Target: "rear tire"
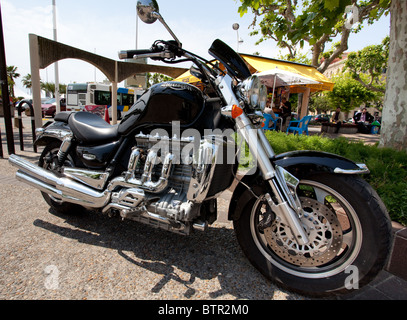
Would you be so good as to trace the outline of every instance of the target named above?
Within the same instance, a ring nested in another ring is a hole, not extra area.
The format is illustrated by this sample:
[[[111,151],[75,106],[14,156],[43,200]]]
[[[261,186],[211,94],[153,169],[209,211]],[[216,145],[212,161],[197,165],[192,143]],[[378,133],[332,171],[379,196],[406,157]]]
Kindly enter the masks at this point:
[[[282,288],[305,295],[318,297],[349,293],[369,283],[383,268],[387,260],[391,244],[391,227],[390,220],[384,205],[375,191],[362,179],[356,176],[344,176],[332,174],[319,174],[301,180],[297,190],[303,206],[304,212],[301,222],[311,241],[309,245],[299,246],[292,238],[288,227],[274,220],[271,226],[263,230],[258,225],[265,216],[266,205],[261,196],[257,199],[253,195],[243,208],[239,219],[233,222],[239,244],[250,262],[264,275]]]
[[[59,174],[57,170],[56,172],[57,164],[58,156],[57,156],[61,143],[60,141],[53,141],[45,147],[40,157],[38,165],[45,169],[53,172]],[[80,214],[84,211],[84,208],[78,205],[62,201],[42,191],[41,193],[44,199],[53,210],[59,213],[65,214],[69,215]],[[63,166],[70,167],[75,167],[75,162],[72,154],[68,154]]]

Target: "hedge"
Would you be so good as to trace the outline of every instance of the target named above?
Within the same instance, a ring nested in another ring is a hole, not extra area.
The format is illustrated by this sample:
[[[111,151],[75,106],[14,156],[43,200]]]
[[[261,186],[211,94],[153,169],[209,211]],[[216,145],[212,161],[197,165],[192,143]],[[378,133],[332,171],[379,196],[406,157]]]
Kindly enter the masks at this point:
[[[350,141],[342,137],[334,139],[327,138],[315,135],[311,136],[297,135],[288,135],[284,133],[272,131],[267,131],[266,135],[272,147],[277,154],[290,151],[299,150],[315,150],[337,154],[357,162],[365,163],[370,170],[370,174],[362,176],[372,185],[382,199],[387,208],[392,220],[407,226],[407,152],[400,152],[387,148],[380,148],[376,145],[366,145],[362,142]]]

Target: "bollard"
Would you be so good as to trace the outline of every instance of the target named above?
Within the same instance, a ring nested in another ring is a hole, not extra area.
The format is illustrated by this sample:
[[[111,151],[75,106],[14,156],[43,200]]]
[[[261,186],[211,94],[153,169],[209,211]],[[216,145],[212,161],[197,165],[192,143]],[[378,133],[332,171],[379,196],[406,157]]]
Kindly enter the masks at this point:
[[[31,127],[32,131],[33,147],[34,152],[37,152],[37,148],[35,144],[36,136],[35,130],[36,128],[35,126],[34,109],[32,105],[29,101],[22,101],[19,105],[18,110],[19,130],[20,146],[20,150],[24,152],[23,137],[23,133],[22,126],[23,128],[22,117],[22,106],[25,102],[29,107],[30,109]]]
[[[2,159],[4,157],[3,153],[3,149],[1,135],[1,128],[0,130],[0,158]]]
[[[18,114],[19,132],[20,147],[20,151],[24,151],[23,132],[22,114],[22,104],[25,102],[20,102],[18,108],[17,107]]]
[[[35,144],[36,136],[35,130],[36,128],[35,124],[34,109],[31,103],[30,102],[26,102],[29,106],[30,107],[31,123],[32,134],[33,144],[33,149],[35,153],[37,152],[37,148]]]

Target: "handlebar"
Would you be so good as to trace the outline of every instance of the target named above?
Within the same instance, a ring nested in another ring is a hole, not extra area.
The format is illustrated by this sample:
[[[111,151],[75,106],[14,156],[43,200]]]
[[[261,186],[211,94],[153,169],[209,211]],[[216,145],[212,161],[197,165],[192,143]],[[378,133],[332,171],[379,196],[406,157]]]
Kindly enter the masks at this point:
[[[172,59],[176,57],[176,56],[180,57],[184,54],[179,44],[174,41],[163,41],[159,40],[154,43],[150,49],[132,50],[125,50],[119,52],[119,59],[131,59],[150,58],[159,60],[164,59]]]
[[[161,50],[156,50],[160,47],[156,47],[153,49],[154,48],[149,49],[131,50],[123,50],[119,52],[119,58],[122,59],[133,59],[136,55],[136,57],[142,55],[146,55],[150,56],[151,54],[160,53],[164,50],[163,49],[162,47]]]
[[[191,61],[196,65],[202,74],[201,80],[206,83],[212,83],[215,79],[217,73],[223,73],[225,72],[209,61],[189,51],[182,49],[182,45],[172,40],[168,41],[156,40],[150,49],[130,50],[123,50],[119,52],[119,59],[135,59],[150,58],[154,60],[159,60],[168,63],[175,63]],[[175,59],[183,57],[185,59]]]

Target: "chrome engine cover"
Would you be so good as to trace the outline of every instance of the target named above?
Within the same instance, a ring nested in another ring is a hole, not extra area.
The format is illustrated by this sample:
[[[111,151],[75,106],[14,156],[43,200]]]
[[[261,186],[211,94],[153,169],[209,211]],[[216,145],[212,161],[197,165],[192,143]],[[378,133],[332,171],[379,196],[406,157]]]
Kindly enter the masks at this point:
[[[216,136],[207,136],[197,142],[193,137],[183,138],[145,135],[141,133],[136,136],[136,145],[132,150],[127,171],[120,177],[113,179],[107,189],[112,192],[111,202],[102,210],[106,213],[118,211],[121,217],[137,221],[178,233],[189,234],[194,226],[200,229],[205,229],[208,222],[200,220],[201,205],[207,199],[215,169],[218,162],[223,160],[218,158],[227,143],[222,139]],[[217,193],[211,197],[216,197]]]

